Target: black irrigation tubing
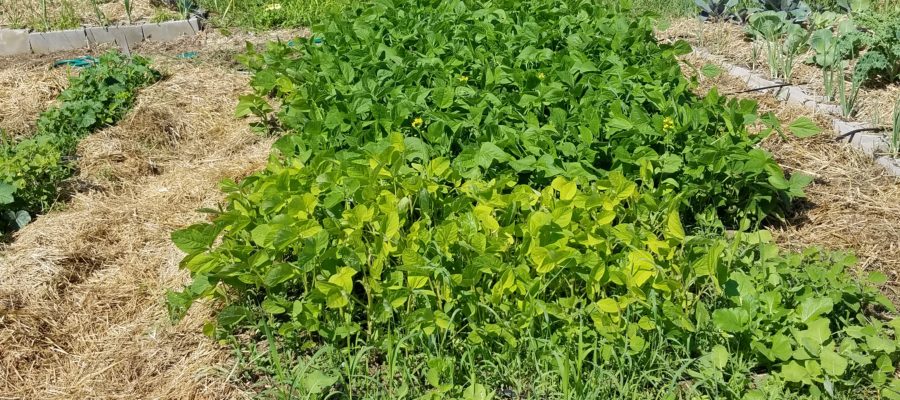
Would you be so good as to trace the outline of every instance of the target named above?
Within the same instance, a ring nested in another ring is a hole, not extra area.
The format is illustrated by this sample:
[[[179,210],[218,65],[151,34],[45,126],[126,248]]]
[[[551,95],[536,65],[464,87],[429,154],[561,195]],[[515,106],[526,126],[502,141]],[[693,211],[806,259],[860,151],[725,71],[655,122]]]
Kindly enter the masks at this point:
[[[789,86],[792,84],[787,83],[778,84],[762,87],[726,93],[723,95],[731,95],[745,93],[765,90],[769,89],[778,88]],[[808,81],[803,83],[798,83],[801,85],[810,83]]]
[[[845,138],[850,137],[848,141],[852,141],[855,134],[862,132],[883,132],[889,129],[885,127],[872,127],[870,128],[865,128],[855,129],[835,137],[834,141],[840,141]]]

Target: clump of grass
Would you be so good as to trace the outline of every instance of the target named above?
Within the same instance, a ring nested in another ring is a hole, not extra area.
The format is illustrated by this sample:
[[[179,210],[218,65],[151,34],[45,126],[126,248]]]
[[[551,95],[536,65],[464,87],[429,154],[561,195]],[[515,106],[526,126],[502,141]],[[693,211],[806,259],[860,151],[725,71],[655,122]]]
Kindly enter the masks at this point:
[[[132,5],[131,0],[123,0],[126,14],[129,24],[133,24],[132,9]]]
[[[339,9],[350,3],[346,0],[321,0],[307,1],[253,0],[203,0],[198,3],[210,11],[212,23],[218,26],[231,26],[254,29],[290,28],[307,27],[318,22],[331,11]]]
[[[891,152],[894,157],[900,156],[900,99],[897,99],[893,111],[893,115],[890,146],[891,146]]]
[[[61,8],[59,18],[51,25],[49,29],[70,29],[78,27],[81,23],[81,20],[77,14],[75,8],[71,2],[67,0],[61,0],[60,4]]]
[[[181,19],[178,13],[172,10],[166,8],[160,7],[155,8],[151,17],[150,18],[150,22],[157,23],[176,20]]]
[[[105,14],[100,10],[97,0],[91,0],[91,5],[94,13],[97,19],[98,23],[104,26],[108,25],[108,19],[107,19]]]

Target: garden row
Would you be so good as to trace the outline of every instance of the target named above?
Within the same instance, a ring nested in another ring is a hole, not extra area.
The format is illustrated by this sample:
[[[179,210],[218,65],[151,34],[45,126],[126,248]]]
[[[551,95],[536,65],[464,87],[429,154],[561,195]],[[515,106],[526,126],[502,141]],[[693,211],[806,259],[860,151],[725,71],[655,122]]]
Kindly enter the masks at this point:
[[[197,16],[217,27],[234,27],[254,29],[295,28],[305,27],[318,20],[329,10],[342,6],[346,0],[325,0],[311,1],[289,0],[274,2],[266,0],[59,0],[8,0],[0,3],[0,26],[17,29],[24,29],[42,32],[74,29],[84,27],[127,27],[137,24],[154,24],[187,19]]]
[[[844,117],[852,117],[856,113],[860,88],[883,86],[900,80],[900,8],[875,11],[867,0],[842,0],[834,8],[837,12],[826,10],[813,11],[801,0],[770,1],[759,0],[759,6],[742,12],[737,0],[696,0],[703,17],[712,20],[737,20],[747,22],[746,29],[752,40],[754,58],[763,56],[771,78],[793,84],[793,72],[796,61],[808,53],[812,55],[803,61],[820,69],[823,85],[821,95],[826,102],[837,102]],[[894,123],[889,142],[891,155],[900,155],[900,128]],[[894,115],[900,115],[900,99],[896,99]],[[878,127],[894,121],[871,121]]]
[[[170,312],[178,319],[196,299],[214,297],[227,304],[207,332],[224,339],[246,330],[269,342],[269,364],[260,367],[284,386],[286,395],[335,393],[370,398],[488,398],[495,396],[590,398],[621,397],[627,385],[634,398],[658,398],[679,391],[721,398],[763,399],[832,394],[847,397],[874,393],[900,399],[900,382],[893,377],[900,344],[892,303],[869,284],[858,284],[848,271],[855,258],[812,249],[799,253],[781,253],[761,225],[782,216],[811,180],[800,173],[787,176],[771,156],[756,145],[769,134],[814,135],[819,128],[804,118],[783,127],[773,115],[759,115],[754,102],[725,99],[714,91],[700,98],[674,58],[691,50],[685,43],[658,44],[649,18],[633,18],[619,3],[567,0],[495,1],[384,0],[348,8],[313,30],[320,36],[298,45],[273,43],[263,52],[250,51],[244,61],[254,73],[255,94],[241,98],[237,115],[254,117],[259,130],[281,135],[266,169],[239,182],[222,182],[227,198],[224,208],[210,211],[211,221],[173,233],[173,242],[187,254],[181,265],[192,273],[193,283],[169,296]],[[295,370],[284,365],[298,362],[309,348],[318,348],[309,365]],[[747,126],[760,125],[762,133],[750,136]]]
[[[72,161],[79,140],[97,129],[116,123],[131,107],[138,89],[160,79],[160,74],[149,67],[148,60],[138,57],[128,59],[116,53],[110,53],[103,56],[93,65],[70,79],[70,86],[59,95],[58,104],[41,114],[34,134],[22,139],[0,136],[0,231],[20,228],[31,221],[33,215],[49,208],[58,199],[61,184],[73,174],[75,166]]]

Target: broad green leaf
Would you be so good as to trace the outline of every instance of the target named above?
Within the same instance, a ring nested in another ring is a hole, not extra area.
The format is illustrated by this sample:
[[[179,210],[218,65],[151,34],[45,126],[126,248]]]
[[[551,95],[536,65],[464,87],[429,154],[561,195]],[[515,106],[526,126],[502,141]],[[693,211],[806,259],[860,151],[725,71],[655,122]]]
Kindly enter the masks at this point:
[[[318,369],[313,369],[304,375],[300,382],[303,388],[308,392],[314,394],[319,394],[336,383],[339,378],[337,375],[326,375]]]
[[[680,216],[677,210],[673,210],[668,213],[667,218],[667,222],[666,229],[665,233],[668,238],[678,240],[683,240],[685,237],[685,233],[682,226]]]
[[[804,382],[809,380],[809,374],[806,368],[802,366],[795,361],[788,362],[790,363],[782,365],[780,376],[781,374],[782,378],[789,382]]]
[[[560,200],[570,200],[574,198],[577,192],[577,186],[575,182],[568,181],[568,180],[562,177],[556,177],[550,185],[559,192]]]
[[[833,301],[828,297],[811,297],[804,300],[797,309],[797,315],[800,321],[800,322],[807,323],[820,316],[831,312],[833,308]]]
[[[0,205],[10,204],[15,200],[13,196],[16,190],[14,186],[4,183],[0,182]]]
[[[632,285],[640,287],[655,275],[656,270],[653,258],[651,254],[642,250],[638,250],[628,253],[628,262]]]
[[[277,263],[267,272],[263,281],[264,285],[269,288],[275,287],[275,286],[287,281],[294,277],[295,269],[291,264],[285,263]]]
[[[194,254],[199,252],[208,250],[212,245],[218,234],[218,230],[213,224],[195,224],[181,230],[174,231],[171,235],[171,239],[178,248],[184,252],[190,254]]]
[[[813,121],[806,117],[800,117],[787,126],[788,130],[796,136],[801,138],[805,138],[813,136],[821,132],[821,128],[813,122]]]
[[[716,345],[708,355],[709,358],[713,366],[719,370],[723,370],[726,366],[730,357],[730,353],[724,346],[720,345]]]
[[[600,310],[606,313],[615,314],[619,314],[620,311],[618,303],[615,299],[609,298],[605,298],[598,301],[597,305]]]
[[[613,117],[607,124],[609,131],[614,132],[624,130],[632,129],[634,126],[631,121],[620,117]]]
[[[479,220],[488,231],[493,232],[499,229],[501,227],[497,221],[493,216],[493,210],[491,207],[483,205],[479,205],[474,208],[474,213],[478,218]]]
[[[706,63],[701,69],[701,73],[705,76],[709,78],[714,78],[720,75],[722,71],[719,67],[711,63]]]
[[[847,368],[848,364],[847,360],[832,350],[823,349],[820,354],[821,366],[824,371],[831,376],[840,377],[844,374]]]
[[[336,285],[342,289],[343,291],[348,293],[352,291],[353,285],[353,276],[358,272],[350,267],[341,267],[336,273],[332,275],[328,278],[328,282]]]
[[[738,333],[746,330],[750,317],[748,312],[741,308],[729,308],[725,309],[718,309],[713,312],[712,319],[716,326],[726,332],[733,333]]]

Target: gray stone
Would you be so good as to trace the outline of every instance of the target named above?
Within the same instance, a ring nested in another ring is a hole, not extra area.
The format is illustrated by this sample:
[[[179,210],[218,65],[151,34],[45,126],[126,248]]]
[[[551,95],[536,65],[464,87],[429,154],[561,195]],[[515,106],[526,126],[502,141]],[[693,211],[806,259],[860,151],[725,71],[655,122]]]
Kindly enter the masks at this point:
[[[31,53],[31,49],[28,32],[27,30],[0,29],[0,56],[8,56]]]
[[[64,51],[88,47],[89,45],[85,29],[79,29],[75,30],[71,30],[48,32],[35,32],[29,34],[29,39],[33,52],[39,54],[46,54],[60,51]]]
[[[868,125],[863,123],[855,122],[849,122],[845,121],[836,118],[832,120],[833,129],[838,135],[842,135],[846,134],[851,131],[864,128],[871,127]]]
[[[173,21],[154,24],[146,24],[142,26],[144,38],[148,41],[162,42],[175,40],[183,36],[194,36],[196,33],[191,24],[186,20],[179,21]]]
[[[829,114],[835,116],[842,116],[842,111],[841,107],[836,105],[825,103],[819,102],[815,100],[810,100],[803,103],[804,106],[818,113],[824,113]]]

